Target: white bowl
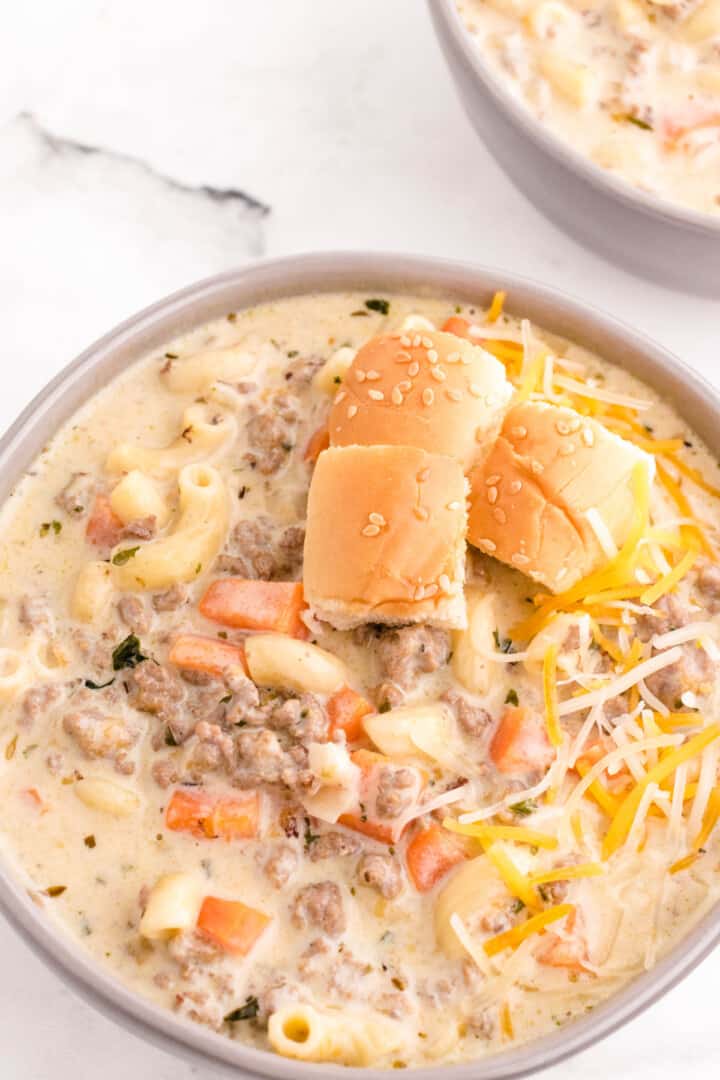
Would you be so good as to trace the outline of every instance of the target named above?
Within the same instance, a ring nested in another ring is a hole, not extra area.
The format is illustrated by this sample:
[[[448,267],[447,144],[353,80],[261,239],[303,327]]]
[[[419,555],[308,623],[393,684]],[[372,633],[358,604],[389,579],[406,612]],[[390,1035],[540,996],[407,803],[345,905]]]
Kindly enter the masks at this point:
[[[77,408],[128,365],[181,332],[232,311],[290,295],[356,289],[376,294],[404,290],[420,296],[446,296],[485,306],[497,288],[508,292],[507,308],[608,357],[642,378],[667,398],[720,458],[720,398],[709,385],[663,349],[612,317],[526,279],[508,273],[447,260],[386,254],[339,253],[297,256],[270,261],[220,275],[184,289],[131,318],[89,348],[39,394],[0,441],[0,499],[5,499],[48,441]],[[276,1077],[286,1080],[315,1080],[319,1077],[347,1080],[349,1073],[362,1072],[363,1080],[387,1080],[388,1072],[380,1069],[352,1070],[339,1066],[298,1063],[248,1047],[187,1021],[131,992],[31,901],[10,859],[0,861],[0,911],[49,966],[91,1004],[137,1034],[198,1064],[211,1064],[229,1076]],[[586,1016],[527,1045],[470,1063],[450,1067],[442,1064],[412,1072],[420,1080],[494,1080],[521,1076],[557,1062],[599,1040],[644,1009],[694,968],[720,940],[720,904],[674,949],[654,967]]]
[[[720,219],[649,194],[600,167],[542,124],[515,98],[485,62],[458,13],[454,0],[427,0],[435,30],[469,120],[510,179],[530,201],[583,245],[649,278],[672,287],[712,297],[720,297]],[[479,177],[476,185],[481,198],[482,181]]]

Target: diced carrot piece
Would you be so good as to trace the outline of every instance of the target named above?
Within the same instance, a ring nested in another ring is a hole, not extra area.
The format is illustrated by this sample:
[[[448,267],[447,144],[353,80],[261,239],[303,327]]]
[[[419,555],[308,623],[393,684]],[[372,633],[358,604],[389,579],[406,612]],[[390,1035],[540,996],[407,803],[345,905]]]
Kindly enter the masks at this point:
[[[453,316],[448,318],[442,327],[443,332],[454,334],[455,336],[471,340],[470,328],[471,324],[467,319],[457,316]]]
[[[300,616],[306,606],[301,582],[272,582],[234,578],[218,579],[211,584],[200,601],[199,610],[206,618],[230,627],[261,631],[273,631],[297,637],[306,636],[307,629]]]
[[[21,793],[26,802],[42,815],[48,812],[48,807],[35,787],[23,789]]]
[[[424,893],[431,890],[435,885],[451,868],[470,856],[470,845],[467,838],[451,832],[436,823],[428,828],[419,830],[409,843],[406,852],[406,861],[409,874],[417,890]]]
[[[228,670],[240,668],[247,674],[247,669],[244,650],[241,646],[200,635],[187,634],[178,636],[172,644],[168,658],[171,663],[183,669],[197,671],[222,677]]]
[[[204,791],[177,789],[173,794],[166,808],[166,827],[172,831],[184,831],[201,838],[220,838],[228,840],[252,838],[258,836],[260,813],[260,798],[257,792],[246,792],[235,795],[217,797]]]
[[[207,937],[228,952],[240,956],[246,956],[272,920],[269,916],[238,901],[208,896],[203,901],[197,921],[197,928]]]
[[[329,721],[329,730],[330,738],[338,730],[344,731],[348,742],[356,742],[363,738],[365,733],[361,719],[375,710],[363,696],[346,686],[331,696],[327,703],[327,713]]]
[[[515,773],[546,769],[554,759],[554,752],[547,737],[544,727],[538,717],[527,708],[522,706],[508,706],[505,710],[494,734],[490,747],[490,756],[497,769],[504,773]]]
[[[567,917],[565,925],[567,933],[573,936],[569,938],[563,938],[552,932],[548,932],[545,936],[545,942],[542,948],[537,951],[535,955],[538,962],[552,967],[563,968],[578,974],[587,971],[588,952],[587,945],[582,925],[582,919],[576,906]]]
[[[387,845],[392,845],[396,841],[397,836],[392,824],[378,819],[370,819],[359,813],[348,812],[341,815],[337,821],[344,826]]]
[[[86,539],[95,546],[109,548],[118,543],[123,526],[121,519],[116,515],[112,509],[109,497],[104,494],[97,494],[86,528]]]
[[[315,463],[322,452],[329,448],[330,442],[329,431],[326,424],[316,430],[310,438],[305,449],[304,456],[304,461]]]
[[[339,817],[339,823],[353,830],[386,844],[393,844],[404,829],[398,831],[398,823],[396,819],[379,818],[373,811],[373,791],[376,769],[381,766],[394,764],[389,758],[374,751],[359,749],[351,753],[351,760],[361,769],[362,775],[361,779],[358,810],[345,813]]]

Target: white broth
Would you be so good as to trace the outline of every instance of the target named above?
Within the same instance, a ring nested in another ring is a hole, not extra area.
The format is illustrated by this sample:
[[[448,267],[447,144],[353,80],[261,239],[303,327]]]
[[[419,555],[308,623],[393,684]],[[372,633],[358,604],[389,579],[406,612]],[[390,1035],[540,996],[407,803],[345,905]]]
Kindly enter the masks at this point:
[[[714,561],[718,535],[717,464],[668,403],[609,361],[510,316],[443,299],[336,294],[303,296],[240,311],[184,335],[133,365],[92,399],[54,436],[3,508],[0,553],[0,782],[4,852],[46,916],[115,976],[140,994],[240,1042],[300,1058],[387,1067],[465,1061],[524,1043],[582,1015],[668,952],[718,897],[717,648],[720,577]],[[302,611],[302,533],[312,461],[335,392],[357,348],[379,332],[443,326],[460,333],[475,324],[486,347],[504,360],[517,391],[532,400],[561,400],[649,450],[658,466],[641,535],[616,576],[595,581],[595,597],[549,602],[528,578],[475,551],[468,556],[466,596],[489,599],[470,635],[416,627],[337,632]],[[560,704],[561,744],[514,773],[500,766],[498,733],[513,716],[532,725],[545,750],[549,701],[542,673]],[[242,580],[241,617],[294,636],[293,643],[250,660],[260,687],[243,673],[242,646],[249,628],[232,622],[222,588],[211,619],[205,596],[212,583]],[[675,647],[682,660],[639,681],[631,673]],[[567,702],[602,686],[605,706],[562,711]],[[307,643],[333,655],[295,663],[304,625]],[[281,620],[263,586],[285,583]],[[551,640],[559,647],[553,666],[546,661]],[[423,705],[409,720],[397,709]]]

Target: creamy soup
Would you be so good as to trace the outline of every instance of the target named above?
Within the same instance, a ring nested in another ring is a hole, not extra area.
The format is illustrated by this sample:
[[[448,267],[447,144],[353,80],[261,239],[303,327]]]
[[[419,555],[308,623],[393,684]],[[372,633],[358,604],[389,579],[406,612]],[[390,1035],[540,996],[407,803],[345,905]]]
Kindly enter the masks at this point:
[[[5,853],[46,918],[133,990],[232,1039],[301,1059],[394,1067],[471,1060],[525,1042],[583,1015],[667,952],[718,899],[717,671],[720,588],[716,462],[666,401],[608,361],[503,311],[499,295],[489,311],[444,299],[341,294],[298,297],[234,313],[180,337],[132,366],[85,405],[49,443],[2,510],[1,786]],[[465,586],[469,628],[449,632],[424,625],[333,631],[303,605],[303,519],[314,460],[323,452],[328,412],[358,347],[383,330],[415,335],[445,324],[503,360],[518,398],[566,405],[644,449],[655,463],[655,481],[638,499],[631,533],[618,552],[599,528],[607,559],[581,587],[551,595],[520,572],[469,548]],[[247,643],[262,630],[277,634],[261,665]]]
[[[662,198],[714,215],[720,213],[720,7],[718,0],[689,0],[672,4],[661,0],[593,0],[589,3],[555,0],[457,0],[457,6],[479,51],[503,84],[530,109],[540,122],[601,167]]]

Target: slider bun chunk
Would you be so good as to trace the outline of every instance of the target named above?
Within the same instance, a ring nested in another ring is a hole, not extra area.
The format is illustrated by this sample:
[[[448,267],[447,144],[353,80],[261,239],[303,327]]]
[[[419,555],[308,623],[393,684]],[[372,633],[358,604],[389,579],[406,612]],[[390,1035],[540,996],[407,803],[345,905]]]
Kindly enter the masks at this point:
[[[418,622],[446,628],[462,628],[467,624],[463,591],[466,526],[466,482],[461,465],[452,458],[405,446],[353,446],[326,450],[318,458],[310,488],[304,556],[304,589],[306,600],[319,618],[342,630],[369,622],[393,625]]]
[[[468,538],[476,547],[525,573],[554,592],[565,590],[609,561],[612,544],[620,548],[628,534],[633,515],[632,473],[639,461],[646,464],[651,479],[655,471],[652,457],[596,422],[568,408],[531,402],[515,405],[506,415],[502,430],[485,461],[472,471]],[[600,541],[591,520],[600,516],[604,545]]]
[[[483,446],[498,431],[502,413],[512,393],[503,365],[480,347],[446,332],[409,332],[384,335],[374,338],[359,350],[335,398],[329,419],[330,445],[408,445],[456,458],[467,468],[477,460]]]

